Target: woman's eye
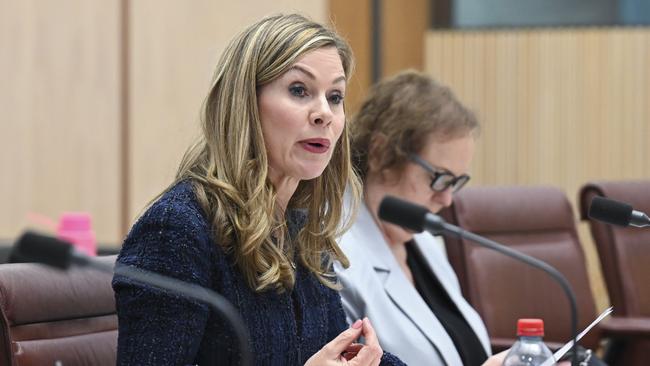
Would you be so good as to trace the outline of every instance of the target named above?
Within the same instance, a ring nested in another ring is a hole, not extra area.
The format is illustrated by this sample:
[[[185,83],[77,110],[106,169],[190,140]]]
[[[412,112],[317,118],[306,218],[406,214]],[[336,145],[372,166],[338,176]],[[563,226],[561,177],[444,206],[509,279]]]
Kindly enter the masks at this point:
[[[304,97],[306,94],[306,90],[304,86],[298,85],[292,85],[294,86],[290,86],[289,90],[292,95],[300,97]]]
[[[338,94],[333,94],[335,95],[331,95],[330,98],[329,97],[331,103],[335,104],[339,104],[343,101],[344,97],[343,96]]]

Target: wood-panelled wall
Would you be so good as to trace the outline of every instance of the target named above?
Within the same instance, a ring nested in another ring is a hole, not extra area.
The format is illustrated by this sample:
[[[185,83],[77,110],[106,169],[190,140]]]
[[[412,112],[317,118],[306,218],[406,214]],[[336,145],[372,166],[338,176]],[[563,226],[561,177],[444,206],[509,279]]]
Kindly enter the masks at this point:
[[[479,31],[456,32],[452,31],[427,32],[425,71],[452,88],[463,102],[474,109],[482,124],[482,131],[472,169],[473,185],[512,185],[545,184],[562,187],[572,202],[575,210],[578,189],[588,181],[598,179],[650,179],[650,29],[646,28],[608,29],[574,29]],[[603,287],[595,251],[585,224],[580,224],[580,237],[585,246],[596,297],[601,308],[607,304],[606,292]]]
[[[431,12],[429,0],[385,0],[379,1],[380,24],[378,30],[373,29],[372,12],[373,1],[369,0],[359,1],[335,0],[329,0],[329,12],[331,21],[334,25],[336,30],[347,39],[353,49],[357,63],[357,68],[348,86],[345,97],[346,113],[352,116],[358,109],[372,83],[372,41],[374,32],[378,32],[380,52],[380,76],[385,77],[404,69],[411,68],[423,71],[424,59],[424,49],[423,44],[429,24],[429,17]]]
[[[28,213],[33,212],[56,218],[63,211],[92,211],[97,235],[103,240],[116,240],[120,232],[119,225],[120,183],[119,150],[121,146],[119,120],[119,1],[64,0],[54,1],[0,1],[0,237],[8,239],[15,238],[30,222],[27,218]]]
[[[329,0],[329,7],[330,21],[334,28],[340,34],[347,40],[353,50],[355,58],[355,69],[351,79],[348,83],[345,96],[345,103],[346,113],[351,113],[358,108],[367,90],[372,83],[371,71],[372,53],[372,37],[371,0],[358,1],[338,0]]]
[[[423,71],[424,61],[424,50],[422,44],[429,26],[430,6],[431,0],[411,0],[407,1],[397,0],[382,0],[381,4],[382,22],[381,34],[382,46],[382,73],[383,77],[392,75],[406,68],[412,68]]]
[[[229,1],[213,1],[140,0],[131,2],[131,24],[130,85],[129,142],[130,146],[128,191],[130,195],[128,200],[129,224],[140,213],[144,205],[171,182],[183,153],[199,132],[199,117],[201,105],[208,92],[218,58],[230,39],[245,27],[264,16],[281,12],[297,11],[321,22],[327,21],[327,5],[325,0],[283,0],[263,1],[251,0]]]
[[[55,1],[23,0],[17,1],[0,1],[0,140],[0,238],[13,240],[26,226],[35,226],[26,216],[32,211],[56,219],[62,211],[87,211],[92,214],[96,233],[100,242],[118,245],[135,216],[150,199],[170,182],[183,151],[197,130],[200,106],[208,88],[219,54],[233,35],[257,19],[273,13],[298,11],[324,23],[327,19],[327,0],[218,1],[136,0],[59,0]],[[129,57],[122,63],[122,55]]]

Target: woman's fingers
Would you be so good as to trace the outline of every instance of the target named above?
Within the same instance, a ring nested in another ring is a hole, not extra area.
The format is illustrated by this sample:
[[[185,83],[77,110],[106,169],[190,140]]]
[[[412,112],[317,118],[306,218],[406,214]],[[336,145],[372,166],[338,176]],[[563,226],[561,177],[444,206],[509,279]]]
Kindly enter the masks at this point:
[[[372,326],[370,321],[367,317],[363,319],[363,335],[365,340],[365,344],[368,345],[375,345],[379,346],[379,342],[373,327]]]
[[[348,361],[355,357],[363,346],[363,344],[355,343],[353,343],[340,355]]]
[[[361,320],[357,320],[351,327],[341,333],[335,338],[323,347],[320,352],[328,359],[338,359],[341,354],[362,334],[363,328],[363,323]]]
[[[364,318],[363,323],[363,335],[366,341],[365,345],[360,349],[356,356],[349,361],[349,365],[358,366],[364,365],[376,366],[380,363],[383,352],[379,344],[375,331],[370,322],[367,318]]]
[[[344,331],[327,344],[307,361],[306,365],[310,366],[337,365],[343,364],[351,366],[378,366],[381,360],[383,353],[374,330],[369,320],[365,318],[362,320],[358,320],[348,329]],[[362,335],[366,340],[366,344],[355,343],[356,339]]]
[[[358,352],[364,345],[360,343],[353,343],[343,352]]]

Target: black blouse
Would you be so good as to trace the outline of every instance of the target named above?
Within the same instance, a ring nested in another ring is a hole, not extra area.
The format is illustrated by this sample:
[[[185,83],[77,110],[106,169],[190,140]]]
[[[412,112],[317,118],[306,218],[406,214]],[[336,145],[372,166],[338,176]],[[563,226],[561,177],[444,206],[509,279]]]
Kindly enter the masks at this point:
[[[413,276],[415,287],[436,317],[441,323],[451,338],[465,366],[469,366],[480,365],[486,361],[487,356],[483,347],[479,339],[460,312],[428,265],[423,255],[413,241],[409,241],[406,245],[407,253],[407,264]]]

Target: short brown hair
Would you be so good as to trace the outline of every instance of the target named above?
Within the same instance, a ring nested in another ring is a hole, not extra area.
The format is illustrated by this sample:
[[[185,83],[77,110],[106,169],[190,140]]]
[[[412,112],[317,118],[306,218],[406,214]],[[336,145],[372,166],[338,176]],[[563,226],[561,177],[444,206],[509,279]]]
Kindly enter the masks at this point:
[[[407,70],[376,84],[372,89],[358,112],[351,120],[352,156],[357,173],[365,180],[368,169],[369,153],[378,161],[380,170],[399,168],[403,167],[410,153],[419,153],[432,133],[442,141],[469,135],[478,135],[479,124],[473,112],[461,104],[450,89],[434,80],[426,74],[412,70]],[[372,144],[373,139],[381,135],[382,144]]]

